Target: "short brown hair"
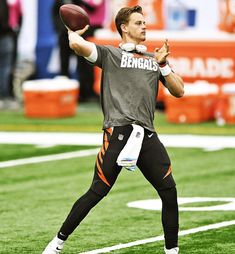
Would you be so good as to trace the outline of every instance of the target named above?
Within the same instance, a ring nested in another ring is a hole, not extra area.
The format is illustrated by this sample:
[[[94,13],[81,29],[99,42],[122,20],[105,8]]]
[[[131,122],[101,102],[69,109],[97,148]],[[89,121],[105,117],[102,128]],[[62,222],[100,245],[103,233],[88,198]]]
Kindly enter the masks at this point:
[[[129,22],[129,18],[132,13],[138,13],[143,14],[142,9],[142,7],[138,5],[131,7],[124,7],[119,10],[115,18],[115,23],[117,30],[121,36],[122,38],[122,34],[121,25],[123,24],[127,24]]]

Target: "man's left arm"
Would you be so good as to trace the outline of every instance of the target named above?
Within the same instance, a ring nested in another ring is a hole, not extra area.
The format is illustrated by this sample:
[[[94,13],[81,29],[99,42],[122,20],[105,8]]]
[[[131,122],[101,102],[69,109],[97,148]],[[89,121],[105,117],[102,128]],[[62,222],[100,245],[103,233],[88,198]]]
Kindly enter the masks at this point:
[[[171,71],[167,76],[164,76],[164,78],[167,84],[167,88],[172,95],[178,98],[182,97],[184,94],[184,86],[183,81],[181,77],[175,73]]]
[[[154,56],[156,61],[158,62],[160,71],[165,80],[167,84],[167,87],[170,93],[174,96],[179,98],[183,96],[184,94],[184,86],[182,78],[178,75],[172,71],[167,61],[167,57],[170,53],[169,51],[169,47],[168,40],[166,40],[161,48],[156,48],[155,51]]]

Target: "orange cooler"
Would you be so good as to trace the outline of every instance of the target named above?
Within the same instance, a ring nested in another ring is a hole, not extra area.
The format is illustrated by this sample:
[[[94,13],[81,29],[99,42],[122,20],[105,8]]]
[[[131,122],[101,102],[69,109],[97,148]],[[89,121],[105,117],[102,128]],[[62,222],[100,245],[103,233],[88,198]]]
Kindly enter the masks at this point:
[[[185,84],[185,95],[181,98],[176,98],[169,94],[169,92],[166,93],[165,101],[166,105],[166,117],[169,122],[176,123],[197,123],[207,121],[214,119],[214,112],[219,90],[218,86],[214,84],[210,84],[206,82],[196,82],[192,84]]]
[[[32,118],[56,118],[72,116],[76,114],[76,108],[78,99],[79,85],[78,80],[72,80],[65,78],[55,78],[53,79],[45,79],[29,81],[25,81],[23,84],[24,110],[26,116]]]

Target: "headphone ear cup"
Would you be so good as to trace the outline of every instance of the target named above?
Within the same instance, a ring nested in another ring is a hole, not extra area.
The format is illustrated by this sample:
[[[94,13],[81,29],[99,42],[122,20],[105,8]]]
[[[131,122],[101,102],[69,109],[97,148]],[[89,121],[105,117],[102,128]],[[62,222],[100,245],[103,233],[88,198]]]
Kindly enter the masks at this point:
[[[145,53],[147,51],[147,47],[144,45],[136,45],[136,48],[137,52],[141,53]]]
[[[123,43],[125,44],[120,44],[119,47],[123,50],[127,52],[131,52],[131,51],[135,50],[135,44],[133,43]]]

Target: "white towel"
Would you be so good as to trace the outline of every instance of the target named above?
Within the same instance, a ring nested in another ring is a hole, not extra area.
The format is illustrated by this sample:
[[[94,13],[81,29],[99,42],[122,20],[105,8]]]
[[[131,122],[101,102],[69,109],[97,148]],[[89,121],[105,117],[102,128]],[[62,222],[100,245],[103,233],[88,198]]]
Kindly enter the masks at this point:
[[[133,171],[135,170],[137,166],[136,165],[139,155],[141,149],[144,136],[144,128],[138,125],[132,123],[133,129],[128,139],[126,144],[120,153],[117,159],[117,164],[120,166],[122,166],[129,170]]]

